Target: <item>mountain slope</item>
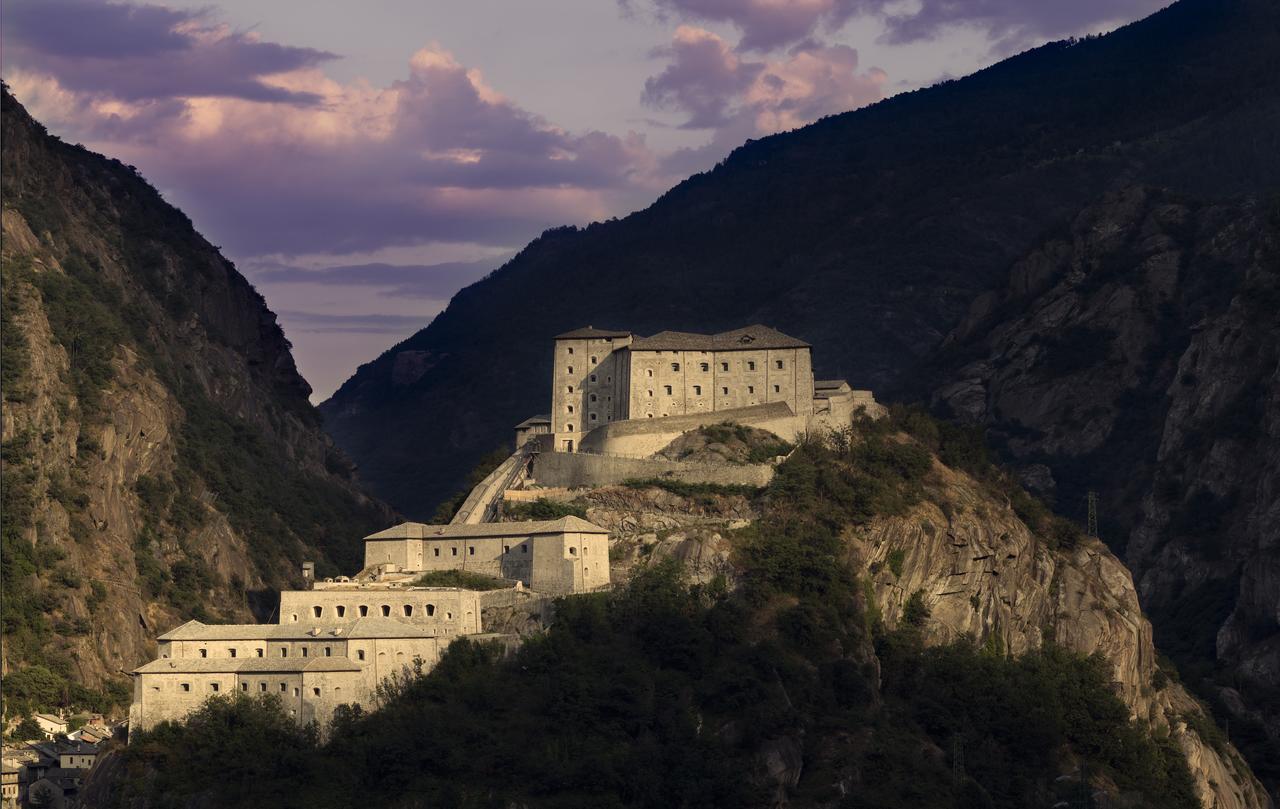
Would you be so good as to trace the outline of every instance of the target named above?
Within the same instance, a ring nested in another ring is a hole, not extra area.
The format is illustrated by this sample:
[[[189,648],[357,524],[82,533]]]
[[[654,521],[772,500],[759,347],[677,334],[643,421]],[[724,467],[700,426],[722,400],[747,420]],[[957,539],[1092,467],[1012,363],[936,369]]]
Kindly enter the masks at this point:
[[[352,480],[350,464],[325,435],[274,315],[247,281],[131,168],[49,136],[4,89],[3,97],[3,425],[4,685],[6,713],[74,704],[107,708],[129,698],[126,671],[152,657],[154,635],[185,618],[248,619],[270,589],[299,578],[301,560],[314,559],[321,570],[349,567],[359,557],[359,536],[392,516],[385,506],[363,495]]]
[[[1247,707],[1280,705],[1280,554],[1280,340],[1280,196],[1208,204],[1165,191],[1135,187],[1121,190],[1082,212],[1066,231],[1048,240],[1014,265],[1007,286],[978,300],[923,379],[950,379],[934,391],[936,402],[967,420],[985,424],[1010,457],[1039,470],[1033,477],[1044,493],[1069,507],[1084,503],[1086,489],[1098,490],[1102,535],[1116,537],[1139,583],[1144,605],[1155,623],[1157,642],[1198,689],[1215,697],[1264,780],[1280,784],[1280,764],[1273,752],[1280,741],[1280,712]]]
[[[479,456],[508,439],[510,425],[545,409],[550,379],[549,336],[584,323],[649,332],[667,328],[715,330],[760,321],[810,340],[818,374],[844,377],[882,397],[928,399],[996,428],[1014,457],[1052,486],[1060,509],[1083,520],[1085,489],[1100,490],[1109,539],[1126,552],[1162,638],[1198,690],[1207,671],[1232,686],[1220,698],[1258,740],[1254,761],[1277,760],[1280,719],[1261,684],[1276,682],[1275,454],[1251,438],[1273,440],[1277,409],[1268,306],[1248,303],[1249,288],[1269,288],[1256,266],[1271,197],[1280,186],[1280,6],[1267,0],[1186,0],[1104,37],[1043,46],[970,76],[745,145],[714,170],[685,181],[648,209],[618,221],[547,232],[494,275],[460,292],[430,326],[362,368],[321,409],[334,439],[354,458],[375,491],[409,514],[427,514]],[[1134,302],[1098,298],[1112,313],[1105,334],[1084,310],[1025,329],[1024,311],[1047,286],[1076,283],[1081,272],[1102,290],[1128,286],[1144,296]],[[1007,356],[1034,337],[1045,359],[1031,383],[1016,377],[1023,365],[977,370],[997,379],[985,396],[1004,409],[960,403],[955,393],[976,377],[970,361]],[[1185,208],[1185,222],[1103,217],[1127,193]],[[1092,270],[1072,251],[1094,225],[1131,233]],[[1145,226],[1174,246],[1141,245]],[[1172,265],[1161,268],[1142,263],[1162,250]],[[1236,679],[1253,682],[1241,703]],[[1216,381],[1220,369],[1240,376]]]

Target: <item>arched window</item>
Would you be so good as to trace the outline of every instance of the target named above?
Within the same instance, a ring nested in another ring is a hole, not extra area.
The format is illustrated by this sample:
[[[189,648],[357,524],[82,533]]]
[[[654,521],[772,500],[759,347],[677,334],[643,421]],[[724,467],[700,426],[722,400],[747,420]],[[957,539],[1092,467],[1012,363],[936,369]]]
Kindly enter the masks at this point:
[[[574,430],[574,425],[572,424],[568,424],[567,423],[566,428],[568,432],[573,432]]]
[[[391,609],[390,605],[385,604],[381,606],[381,612],[384,617],[389,617],[390,615]]]
[[[336,607],[336,611],[337,617],[341,618],[345,617],[346,607],[341,605]]]
[[[323,607],[317,605],[313,607],[313,615],[316,619],[322,617],[323,611]]]
[[[368,605],[359,605],[359,617],[367,617],[369,608]]]
[[[413,606],[410,604],[403,604],[403,613],[405,617],[412,617],[413,613]]]
[[[573,366],[568,366],[566,371],[570,374],[574,374],[574,370]]]
[[[436,608],[434,604],[426,604],[426,611],[428,616],[434,616]]]

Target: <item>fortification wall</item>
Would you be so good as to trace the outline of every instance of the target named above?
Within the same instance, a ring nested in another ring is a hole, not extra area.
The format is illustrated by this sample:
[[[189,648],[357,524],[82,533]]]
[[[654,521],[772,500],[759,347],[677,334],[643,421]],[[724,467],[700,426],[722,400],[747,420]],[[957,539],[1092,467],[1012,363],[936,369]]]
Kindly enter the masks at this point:
[[[728,421],[770,431],[789,441],[794,441],[807,427],[808,418],[795,416],[786,402],[773,402],[763,404],[705,413],[689,414],[653,419],[632,420],[612,423],[596,429],[584,436],[580,448],[584,452],[630,456],[642,458],[656,453],[684,432]]]
[[[540,485],[569,488],[618,484],[627,480],[663,477],[690,483],[705,483],[728,485],[766,486],[772,479],[775,471],[773,465],[731,465],[693,464],[684,462],[577,453],[543,453],[535,460],[534,477]]]

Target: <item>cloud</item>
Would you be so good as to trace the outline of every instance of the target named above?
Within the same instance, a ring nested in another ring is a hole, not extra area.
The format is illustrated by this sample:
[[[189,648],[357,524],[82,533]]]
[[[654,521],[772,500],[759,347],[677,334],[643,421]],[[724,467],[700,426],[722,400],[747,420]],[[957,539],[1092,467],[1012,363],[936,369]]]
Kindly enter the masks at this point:
[[[394,334],[398,335],[412,332],[424,326],[429,318],[413,315],[375,314],[330,314],[291,310],[283,310],[278,313],[282,321],[287,321],[290,330],[312,333]]]
[[[962,26],[983,29],[996,42],[997,51],[1035,44],[1046,39],[1070,35],[1110,26],[1120,21],[1132,20],[1153,12],[1167,4],[1167,0],[1073,0],[1069,2],[1035,2],[1027,0],[918,0],[914,7],[905,8],[899,0],[858,0],[858,11],[880,15],[887,25],[884,41],[893,44],[936,39],[950,27]]]
[[[858,10],[859,0],[650,0],[650,8],[660,16],[673,16],[692,21],[733,24],[743,32],[739,47],[744,50],[767,51],[805,40],[820,31],[833,32],[846,23]],[[625,9],[634,9],[631,0],[619,0]]]
[[[137,41],[139,55],[64,45],[56,53],[46,30],[31,19],[5,33],[17,43],[7,77],[16,96],[54,131],[137,165],[216,241],[238,257],[316,253],[339,255],[394,246],[427,245],[442,241],[511,247],[551,225],[600,219],[641,206],[676,178],[659,176],[660,164],[640,135],[565,131],[503,96],[439,45],[431,44],[411,55],[404,78],[378,88],[362,80],[336,82],[320,71],[321,52],[264,43],[214,28],[206,19],[154,7],[110,4],[112,24]],[[271,92],[226,92],[189,73],[172,88],[174,95],[142,93],[130,66],[143,57],[159,60],[214,47],[205,41],[231,40],[222,48],[242,48],[258,62],[238,67],[243,84],[265,65],[286,70],[257,80]],[[98,75],[90,87],[83,78],[91,69]],[[273,62],[265,53],[294,54]]]
[[[457,290],[478,280],[506,261],[506,257],[478,261],[441,263],[425,265],[400,265],[377,262],[353,265],[332,266],[314,269],[276,263],[251,266],[247,271],[255,283],[270,285],[295,284],[312,284],[326,286],[362,287],[380,290],[379,294],[397,298],[420,298],[434,300],[447,300]]]
[[[671,46],[659,52],[672,60],[662,72],[648,80],[642,100],[650,106],[684,114],[683,128],[714,129],[711,149],[722,154],[742,139],[802,126],[821,116],[862,106],[880,99],[887,74],[876,68],[860,72],[857,50],[843,45],[824,45],[810,40],[796,45],[780,59],[761,62],[744,61],[718,34],[686,25],[678,27]],[[685,166],[690,159],[702,161],[707,149],[679,151],[667,167]]]
[[[60,86],[70,91],[101,95],[132,102],[194,96],[213,96],[314,105],[321,99],[314,94],[294,92],[271,83],[270,76],[309,68],[338,57],[320,50],[264,42],[252,33],[237,32],[211,22],[207,12],[179,11],[156,5],[136,5],[95,0],[13,0],[6,5],[6,48],[8,60],[26,69],[57,76]]]

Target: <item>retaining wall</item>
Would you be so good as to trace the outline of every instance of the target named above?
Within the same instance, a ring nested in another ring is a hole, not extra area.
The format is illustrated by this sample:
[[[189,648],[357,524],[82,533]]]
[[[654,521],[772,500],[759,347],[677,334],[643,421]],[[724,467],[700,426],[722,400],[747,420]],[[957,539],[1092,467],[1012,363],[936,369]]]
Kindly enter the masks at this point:
[[[702,464],[666,460],[644,459],[585,453],[566,453],[552,452],[539,454],[534,462],[533,477],[539,486],[572,488],[611,485],[618,484],[631,479],[668,478],[690,483],[705,483],[725,485],[767,486],[776,472],[771,464],[750,465]]]

